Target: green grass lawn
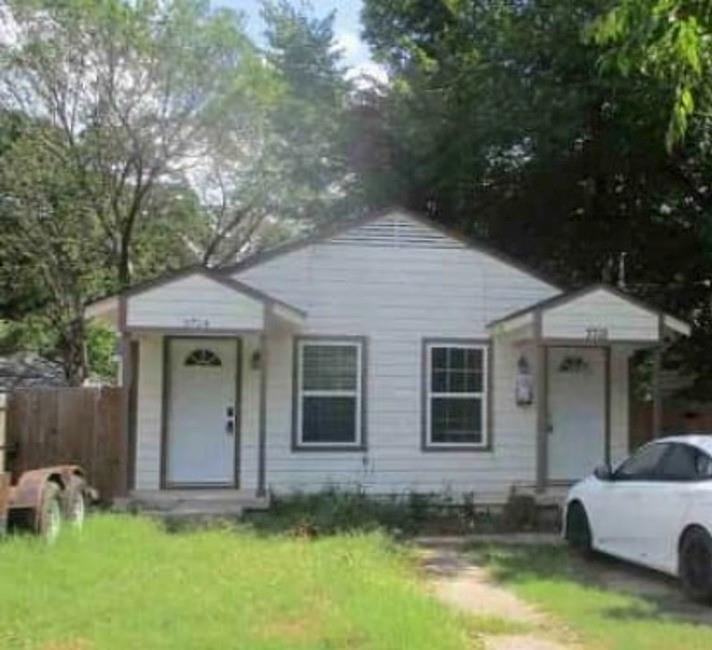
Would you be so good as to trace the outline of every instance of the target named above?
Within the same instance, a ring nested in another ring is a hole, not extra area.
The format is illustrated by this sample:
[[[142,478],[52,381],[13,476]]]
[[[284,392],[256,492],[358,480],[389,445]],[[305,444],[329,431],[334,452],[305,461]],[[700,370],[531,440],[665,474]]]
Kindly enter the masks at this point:
[[[339,650],[469,650],[481,648],[476,632],[501,628],[497,621],[465,619],[437,602],[426,591],[409,556],[381,534],[342,535],[309,541],[280,536],[265,536],[224,528],[170,534],[150,521],[133,517],[101,515],[91,518],[80,534],[67,530],[53,547],[31,538],[10,538],[0,543],[0,649],[42,649],[47,650],[160,649]]]
[[[474,548],[472,555],[478,563],[488,566],[496,580],[510,587],[523,598],[549,613],[569,629],[591,650],[710,650],[712,646],[712,608],[688,603],[673,584],[669,584],[666,579],[600,557],[585,561],[561,547],[505,547],[483,546]],[[648,585],[659,585],[660,589],[640,591],[607,587],[601,575],[604,571],[641,580]]]

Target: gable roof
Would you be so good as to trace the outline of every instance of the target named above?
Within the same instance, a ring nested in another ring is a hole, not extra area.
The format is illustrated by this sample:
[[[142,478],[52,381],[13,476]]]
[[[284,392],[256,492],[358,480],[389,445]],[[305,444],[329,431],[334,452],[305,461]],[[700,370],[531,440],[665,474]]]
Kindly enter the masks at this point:
[[[299,312],[297,308],[279,301],[256,289],[231,277],[232,275],[309,246],[327,241],[336,236],[390,215],[400,214],[418,223],[458,242],[467,248],[484,254],[540,281],[562,292],[562,287],[557,282],[511,257],[476,239],[448,228],[426,216],[398,206],[392,206],[357,217],[335,222],[329,222],[311,232],[309,235],[257,253],[233,264],[214,269],[210,269],[201,264],[194,264],[167,272],[155,278],[140,282],[120,292],[104,296],[91,301],[86,305],[90,318],[92,311],[100,310],[103,305],[118,296],[129,297],[197,272],[245,293],[287,308]]]
[[[689,324],[668,314],[641,300],[613,286],[603,283],[598,283],[572,291],[559,294],[510,313],[487,324],[488,329],[507,322],[530,313],[540,313],[558,307],[595,292],[604,291],[630,304],[647,312],[652,316],[665,319],[667,325],[679,332],[689,335]]]
[[[484,254],[519,271],[537,279],[555,289],[563,290],[558,283],[506,254],[472,237],[453,230],[423,215],[398,206],[391,206],[359,217],[335,222],[330,222],[316,229],[306,236],[255,254],[236,263],[219,268],[219,272],[227,274],[238,273],[279,257],[328,240],[348,231],[389,216],[399,214],[460,243],[467,248]]]
[[[92,317],[92,311],[99,313],[105,303],[114,302],[121,298],[125,299],[180,280],[186,277],[197,274],[201,275],[239,293],[246,295],[267,305],[279,307],[292,312],[303,318],[307,315],[305,311],[276,298],[260,290],[225,275],[218,271],[209,269],[201,265],[192,265],[137,284],[119,293],[95,300],[87,305],[87,316]]]

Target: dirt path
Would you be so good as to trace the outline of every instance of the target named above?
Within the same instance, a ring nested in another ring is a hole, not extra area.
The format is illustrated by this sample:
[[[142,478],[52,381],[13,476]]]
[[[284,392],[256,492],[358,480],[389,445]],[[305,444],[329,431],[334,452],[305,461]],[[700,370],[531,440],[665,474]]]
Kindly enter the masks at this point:
[[[419,549],[423,567],[436,595],[447,604],[481,617],[494,617],[526,627],[527,632],[510,635],[485,635],[483,639],[486,650],[580,650],[580,646],[570,639],[572,635],[554,623],[546,616],[508,590],[495,584],[488,576],[486,570],[469,562],[455,541],[428,541],[420,544]]]

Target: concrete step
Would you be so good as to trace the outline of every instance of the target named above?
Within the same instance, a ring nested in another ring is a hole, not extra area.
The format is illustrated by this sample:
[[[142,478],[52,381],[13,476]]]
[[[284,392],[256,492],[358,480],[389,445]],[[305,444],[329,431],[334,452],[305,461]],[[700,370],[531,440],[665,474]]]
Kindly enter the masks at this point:
[[[207,489],[203,490],[167,490],[135,491],[125,500],[120,503],[114,503],[117,509],[159,516],[196,517],[216,518],[223,517],[237,518],[246,510],[261,510],[269,508],[269,497],[258,497],[254,492],[238,490],[220,490]]]

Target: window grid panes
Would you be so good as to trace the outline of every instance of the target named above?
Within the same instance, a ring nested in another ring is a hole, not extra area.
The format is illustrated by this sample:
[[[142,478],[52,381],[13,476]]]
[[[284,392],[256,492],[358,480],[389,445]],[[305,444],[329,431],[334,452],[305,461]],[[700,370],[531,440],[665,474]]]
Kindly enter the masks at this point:
[[[428,365],[427,372],[428,389],[427,402],[427,443],[432,446],[469,446],[476,447],[485,445],[486,399],[486,376],[487,350],[485,346],[458,344],[429,344],[427,352]]]
[[[298,348],[299,354],[298,441],[300,445],[354,446],[361,443],[361,391],[362,343],[346,341],[315,341],[301,341]]]

